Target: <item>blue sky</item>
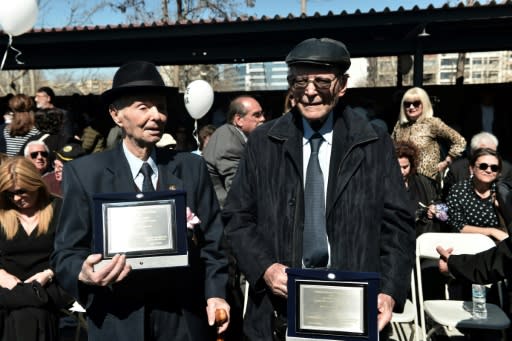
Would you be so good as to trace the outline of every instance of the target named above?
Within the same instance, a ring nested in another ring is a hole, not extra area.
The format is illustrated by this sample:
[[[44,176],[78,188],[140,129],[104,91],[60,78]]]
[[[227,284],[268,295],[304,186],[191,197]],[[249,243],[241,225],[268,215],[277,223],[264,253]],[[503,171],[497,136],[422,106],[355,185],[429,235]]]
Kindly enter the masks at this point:
[[[422,8],[426,8],[430,4],[439,7],[447,3],[454,7],[459,1],[457,0],[431,0],[415,1],[393,0],[382,1],[376,0],[307,0],[307,15],[313,15],[316,11],[323,15],[331,11],[335,14],[338,14],[345,10],[347,13],[352,13],[359,9],[364,13],[373,8],[378,11],[388,7],[392,10],[396,10],[401,6],[407,9],[411,9],[416,5]],[[300,15],[301,4],[301,0],[255,0],[256,6],[252,8],[242,7],[242,12],[259,17],[266,15],[272,17],[276,15],[287,16],[290,12],[294,15]],[[61,27],[66,25],[69,16],[71,5],[78,0],[52,0],[46,2],[41,9],[39,19],[35,27]],[[120,16],[115,14],[109,10],[103,10],[91,18],[87,25],[96,25],[115,24],[122,23],[124,19]],[[160,4],[161,0],[146,0],[146,3],[149,8],[159,12]],[[87,4],[92,7],[98,0],[88,0]],[[173,10],[174,1],[170,1],[170,10]]]

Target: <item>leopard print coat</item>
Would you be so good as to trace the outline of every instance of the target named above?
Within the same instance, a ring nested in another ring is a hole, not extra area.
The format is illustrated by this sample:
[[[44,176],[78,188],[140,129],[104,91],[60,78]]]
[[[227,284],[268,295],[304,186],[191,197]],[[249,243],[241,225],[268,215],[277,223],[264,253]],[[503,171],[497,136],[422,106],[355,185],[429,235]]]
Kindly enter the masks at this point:
[[[449,142],[449,148],[448,155],[453,159],[459,157],[465,149],[466,145],[466,141],[458,132],[447,125],[440,119],[436,117],[427,118],[422,116],[414,122],[410,122],[403,124],[397,122],[392,133],[392,137],[394,141],[406,141],[414,143],[419,151],[417,172],[430,178],[435,179],[438,172],[438,165],[441,160],[441,155],[439,141],[442,140]]]

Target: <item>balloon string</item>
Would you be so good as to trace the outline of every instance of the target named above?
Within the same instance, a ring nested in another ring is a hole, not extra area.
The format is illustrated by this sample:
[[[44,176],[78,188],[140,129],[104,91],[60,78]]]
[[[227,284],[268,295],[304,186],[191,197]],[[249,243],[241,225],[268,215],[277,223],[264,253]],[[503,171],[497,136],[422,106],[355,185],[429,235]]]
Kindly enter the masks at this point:
[[[25,63],[20,60],[19,59],[19,58],[22,54],[23,53],[19,50],[15,48],[11,45],[10,47],[13,51],[17,52],[15,58],[16,63],[20,65],[24,64]],[[11,41],[12,44],[12,38],[10,35]]]
[[[13,36],[9,35],[9,41],[3,57],[2,62],[0,66],[0,70],[4,70],[3,69],[6,59],[10,46],[11,48],[12,41],[12,37]]]
[[[194,127],[193,136],[198,147],[199,148],[198,131],[198,122],[199,121],[195,120]]]
[[[17,64],[23,64],[25,63],[19,60],[19,56],[21,56],[22,52],[19,50],[13,47],[12,44],[13,38],[11,34],[9,34],[8,37],[9,37],[9,41],[7,47],[3,56],[2,61],[0,65],[0,70],[3,70],[8,53],[9,49],[11,49],[17,53],[15,57]]]

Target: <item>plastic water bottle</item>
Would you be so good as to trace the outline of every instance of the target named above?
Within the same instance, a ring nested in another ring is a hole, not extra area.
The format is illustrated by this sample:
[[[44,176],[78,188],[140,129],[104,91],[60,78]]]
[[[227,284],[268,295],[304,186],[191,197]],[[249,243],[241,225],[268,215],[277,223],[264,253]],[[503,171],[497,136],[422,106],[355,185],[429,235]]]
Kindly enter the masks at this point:
[[[474,319],[483,319],[487,318],[486,299],[486,288],[484,285],[476,284],[472,284],[472,303],[473,301],[472,315]]]

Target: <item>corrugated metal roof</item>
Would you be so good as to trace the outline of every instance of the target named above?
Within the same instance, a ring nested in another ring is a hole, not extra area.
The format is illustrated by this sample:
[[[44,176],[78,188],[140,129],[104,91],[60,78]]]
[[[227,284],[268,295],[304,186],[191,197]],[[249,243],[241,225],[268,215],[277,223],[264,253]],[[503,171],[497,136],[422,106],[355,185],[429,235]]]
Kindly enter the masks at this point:
[[[394,11],[387,8],[379,12],[372,10],[364,13],[360,11],[309,15],[263,17],[245,16],[229,19],[188,20],[134,24],[100,25],[37,29],[14,38],[15,47],[22,51],[24,64],[17,64],[12,53],[8,55],[4,69],[31,69],[118,66],[128,60],[146,59],[160,65],[237,63],[242,62],[275,61],[282,60],[294,45],[305,38],[314,37],[329,37],[343,41],[348,47],[353,57],[364,57],[424,53],[437,53],[506,50],[512,50],[512,0],[499,3],[493,2],[487,5],[464,6],[464,5],[420,8],[416,6],[410,9],[399,8]],[[428,30],[429,36],[420,35],[423,29]],[[7,39],[4,34],[0,39]]]
[[[260,17],[252,16],[239,16],[235,18],[214,18],[190,20],[189,19],[179,20],[158,21],[143,23],[125,23],[101,25],[73,26],[46,28],[35,28],[29,32],[39,33],[48,32],[60,32],[83,31],[122,29],[138,29],[160,27],[182,26],[195,25],[209,25],[233,23],[254,22],[284,21],[313,18],[318,18],[374,14],[374,15],[394,13],[400,13],[407,14],[408,12],[429,11],[440,9],[470,8],[484,6],[500,6],[512,4],[512,0],[504,0],[500,2],[492,1],[485,4],[481,4],[477,1],[471,6],[466,5],[460,1],[455,7],[445,3],[442,7],[436,7],[430,4],[425,8],[421,8],[416,5],[410,9],[406,9],[402,6],[398,7],[395,11],[386,6],[382,11],[378,11],[372,8],[365,12],[358,9],[351,14],[343,10],[339,14],[331,11],[324,15],[317,12],[311,15],[302,14],[296,15],[290,13],[285,16],[276,15],[272,16],[264,15]]]

